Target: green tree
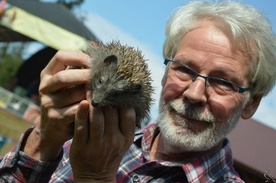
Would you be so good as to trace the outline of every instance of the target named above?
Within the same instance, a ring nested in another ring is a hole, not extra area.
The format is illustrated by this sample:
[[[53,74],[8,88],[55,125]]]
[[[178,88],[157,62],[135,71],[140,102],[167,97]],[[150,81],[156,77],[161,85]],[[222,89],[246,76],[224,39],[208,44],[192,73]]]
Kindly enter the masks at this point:
[[[29,43],[19,42],[5,43],[1,43],[0,41],[0,86],[5,87],[13,76],[15,75],[19,67],[23,62],[22,56],[26,50],[27,46],[28,47]],[[84,1],[85,0],[56,0],[56,3],[62,4],[64,5],[71,10],[78,8]],[[36,1],[40,1],[42,0],[38,0]]]
[[[85,0],[56,0],[58,1],[56,2],[64,5],[68,8],[72,10],[73,9],[76,7],[81,5],[84,1]]]
[[[56,3],[62,4],[66,6],[68,9],[72,10],[77,7],[81,5],[84,1],[85,0],[56,0]],[[41,0],[35,0],[38,1],[43,1]]]
[[[17,42],[19,43],[1,43],[0,46],[0,86],[4,87],[8,84],[11,79],[16,73],[19,67],[23,62],[22,56],[24,52],[24,50],[27,45],[27,43],[21,43]]]

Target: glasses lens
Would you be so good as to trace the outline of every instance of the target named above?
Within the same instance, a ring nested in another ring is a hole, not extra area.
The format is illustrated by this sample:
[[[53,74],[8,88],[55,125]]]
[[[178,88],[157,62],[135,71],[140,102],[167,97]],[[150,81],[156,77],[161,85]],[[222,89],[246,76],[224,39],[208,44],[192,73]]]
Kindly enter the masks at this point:
[[[207,87],[209,87],[213,89],[216,93],[220,95],[224,95],[233,93],[237,92],[242,93],[245,91],[247,91],[251,88],[243,88],[229,81],[219,78],[211,76],[205,76],[201,75],[191,68],[183,64],[176,61],[170,60],[165,60],[165,64],[167,65],[169,61],[170,62],[169,67],[175,74],[180,80],[185,81],[190,81],[194,82],[195,81],[197,77],[201,77],[205,79],[206,88]]]
[[[219,78],[217,78],[209,77],[208,79],[208,83],[210,87],[211,87],[219,94],[227,94],[235,92],[238,92],[239,88],[230,82]]]
[[[196,76],[197,75],[195,71],[194,71],[190,68],[180,63],[175,62],[171,62],[170,68],[176,73],[179,78],[180,79],[185,81],[189,81],[194,79]]]

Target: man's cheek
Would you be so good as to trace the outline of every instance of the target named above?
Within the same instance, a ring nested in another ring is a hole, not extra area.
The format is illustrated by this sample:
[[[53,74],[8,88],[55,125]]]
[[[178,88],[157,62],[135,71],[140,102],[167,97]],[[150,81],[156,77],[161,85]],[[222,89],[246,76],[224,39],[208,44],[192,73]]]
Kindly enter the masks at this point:
[[[229,117],[232,112],[232,111],[229,110],[226,105],[224,105],[225,102],[217,100],[213,100],[211,98],[208,102],[210,107],[211,112],[215,115],[216,119],[225,121],[225,119]]]
[[[165,85],[163,87],[162,92],[162,96],[164,100],[164,101],[168,101],[181,97],[181,95],[182,95],[184,91],[184,87],[182,87],[174,82],[167,81]]]

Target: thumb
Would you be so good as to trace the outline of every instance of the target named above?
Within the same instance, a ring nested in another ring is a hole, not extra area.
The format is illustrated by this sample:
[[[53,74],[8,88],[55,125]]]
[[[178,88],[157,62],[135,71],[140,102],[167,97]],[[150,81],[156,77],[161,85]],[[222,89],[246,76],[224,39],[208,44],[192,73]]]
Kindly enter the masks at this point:
[[[86,100],[84,100],[79,103],[79,104],[75,118],[75,122],[74,137],[73,141],[75,141],[80,145],[86,145],[87,142],[89,138],[89,102]]]

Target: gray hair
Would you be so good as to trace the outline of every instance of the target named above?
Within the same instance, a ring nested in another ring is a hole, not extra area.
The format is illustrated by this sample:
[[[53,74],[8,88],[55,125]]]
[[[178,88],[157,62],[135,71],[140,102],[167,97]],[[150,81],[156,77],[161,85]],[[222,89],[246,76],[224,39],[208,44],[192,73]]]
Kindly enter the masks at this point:
[[[246,6],[236,2],[220,2],[216,3],[206,2],[191,2],[176,9],[167,22],[166,31],[166,39],[163,48],[163,57],[172,59],[175,54],[177,45],[181,39],[186,33],[200,25],[201,22],[207,21],[211,21],[220,27],[226,26],[232,33],[234,38],[234,41],[239,50],[246,54],[252,61],[250,68],[250,75],[253,88],[252,94],[258,94],[264,96],[268,94],[274,87],[276,80],[276,37],[272,30],[271,24],[263,14],[252,7]]]

